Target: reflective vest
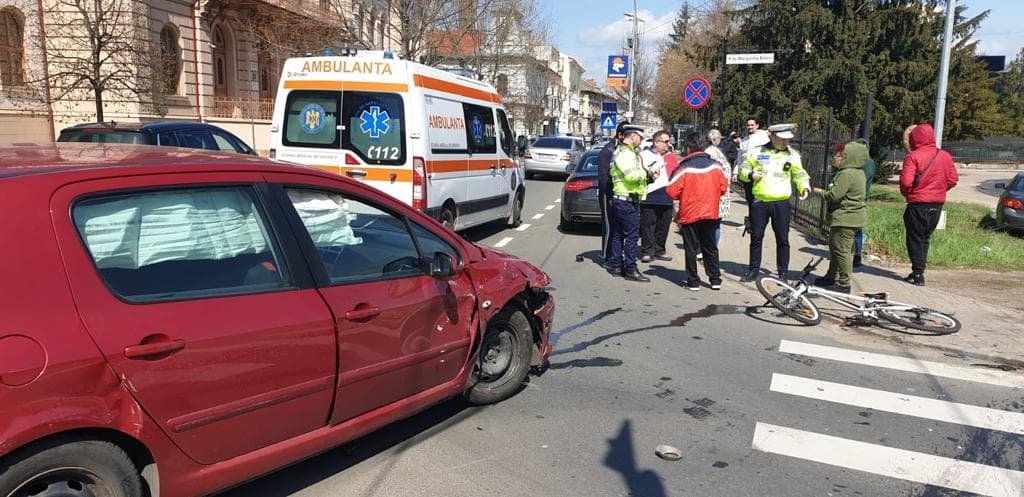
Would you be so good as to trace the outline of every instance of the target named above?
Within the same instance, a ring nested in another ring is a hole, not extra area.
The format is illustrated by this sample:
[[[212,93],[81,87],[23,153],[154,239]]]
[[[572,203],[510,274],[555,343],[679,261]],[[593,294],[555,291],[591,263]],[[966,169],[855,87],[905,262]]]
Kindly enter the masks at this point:
[[[646,197],[647,173],[642,165],[640,157],[636,149],[622,142],[615,150],[611,166],[611,174],[613,195],[620,196],[635,196],[638,200],[642,200]]]
[[[750,151],[739,167],[738,176],[740,180],[746,182],[753,181],[753,195],[756,200],[767,201],[776,201],[789,199],[792,194],[792,184],[796,184],[798,193],[802,192],[810,187],[809,176],[802,167],[799,153],[790,146],[785,150],[777,150],[769,144]],[[753,172],[760,172],[763,176],[760,180],[752,181]]]

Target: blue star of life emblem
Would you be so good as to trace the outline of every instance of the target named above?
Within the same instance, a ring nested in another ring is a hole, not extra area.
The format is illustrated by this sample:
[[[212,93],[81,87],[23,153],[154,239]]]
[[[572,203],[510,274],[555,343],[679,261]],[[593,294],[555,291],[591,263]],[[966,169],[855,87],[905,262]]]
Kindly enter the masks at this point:
[[[381,135],[389,132],[391,126],[389,113],[378,106],[372,106],[360,113],[360,129],[363,133],[367,133],[371,138],[375,139],[380,138]]]
[[[481,141],[483,134],[483,127],[482,123],[478,117],[474,115],[472,124],[473,128],[473,135],[476,141]]]

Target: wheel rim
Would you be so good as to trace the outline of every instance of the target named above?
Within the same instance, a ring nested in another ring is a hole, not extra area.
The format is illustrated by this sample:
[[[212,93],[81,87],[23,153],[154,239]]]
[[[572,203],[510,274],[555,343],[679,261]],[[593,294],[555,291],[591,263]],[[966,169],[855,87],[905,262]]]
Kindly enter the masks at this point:
[[[796,295],[792,289],[771,278],[764,278],[760,281],[766,292],[770,295],[769,299],[781,310],[787,310],[800,315],[809,320],[817,319],[818,315],[817,309],[810,305],[805,294]]]
[[[937,329],[952,328],[956,325],[952,320],[945,316],[921,309],[903,309],[901,310],[889,311],[899,319],[924,327]]]
[[[442,215],[442,219],[441,220],[442,224],[450,229],[454,230],[454,215],[450,209],[446,209]]]
[[[488,333],[480,353],[480,379],[484,381],[492,381],[501,377],[510,369],[515,348],[516,338],[514,334],[504,322],[493,326],[492,331]]]
[[[90,470],[79,467],[69,467],[53,469],[37,475],[31,478],[12,492],[10,497],[108,497],[115,494],[103,480]]]

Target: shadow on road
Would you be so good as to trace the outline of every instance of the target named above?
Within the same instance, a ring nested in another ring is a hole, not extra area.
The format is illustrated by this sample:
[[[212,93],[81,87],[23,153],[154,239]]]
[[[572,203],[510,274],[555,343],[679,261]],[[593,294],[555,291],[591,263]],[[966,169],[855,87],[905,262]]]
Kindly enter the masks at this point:
[[[443,403],[405,420],[397,422],[325,453],[240,486],[219,494],[214,497],[247,497],[257,495],[264,497],[282,497],[294,494],[301,490],[327,479],[383,452],[393,449],[399,453],[468,418],[481,410],[457,399]],[[377,488],[388,476],[398,458],[385,458],[377,470],[377,483],[370,488]]]
[[[469,228],[458,233],[462,237],[467,240],[476,243],[509,229],[504,221],[497,222],[487,223],[486,224]]]
[[[608,440],[609,446],[608,452],[605,458],[605,465],[621,474],[629,490],[627,495],[650,497],[666,497],[666,491],[657,473],[650,470],[641,471],[637,466],[636,455],[633,445],[631,424],[630,420],[624,420],[618,434],[614,439]]]

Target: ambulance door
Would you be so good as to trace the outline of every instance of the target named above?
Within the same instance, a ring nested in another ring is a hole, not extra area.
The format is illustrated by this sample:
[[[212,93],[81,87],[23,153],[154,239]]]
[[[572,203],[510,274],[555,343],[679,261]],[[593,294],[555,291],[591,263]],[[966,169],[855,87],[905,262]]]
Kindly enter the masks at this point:
[[[341,128],[341,147],[355,156],[356,161],[348,160],[342,170],[344,175],[364,182],[412,206],[413,176],[412,161],[408,153],[408,146],[403,95],[396,93],[345,90],[342,97]]]
[[[512,200],[516,195],[518,189],[522,183],[522,173],[518,167],[518,163],[515,159],[515,145],[514,136],[508,121],[506,113],[503,109],[496,109],[498,134],[499,150],[499,170],[502,176],[501,181],[508,186],[508,190],[510,194],[509,204],[508,208],[512,209]]]
[[[427,214],[446,224],[458,223],[449,227],[464,227],[462,214],[470,192],[469,179],[467,175],[467,168],[469,156],[465,118],[461,103],[453,100],[428,95],[424,97],[427,120],[427,132],[430,156],[426,162],[427,184]]]
[[[475,225],[505,217],[508,213],[509,185],[505,180],[498,152],[494,108],[463,102],[470,152],[469,166],[470,186],[470,198],[465,210],[467,222]]]

